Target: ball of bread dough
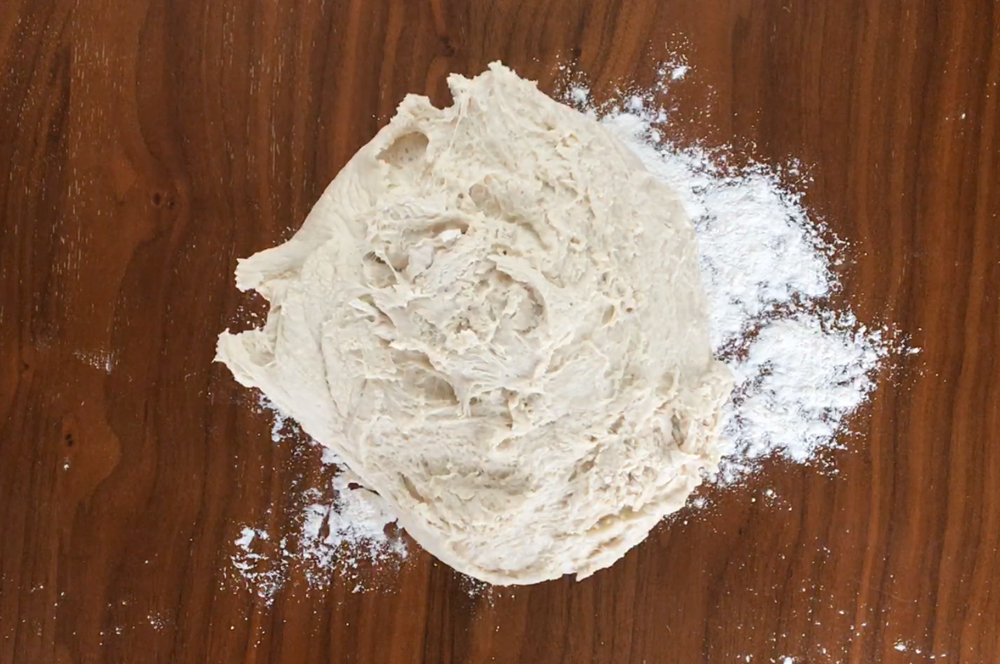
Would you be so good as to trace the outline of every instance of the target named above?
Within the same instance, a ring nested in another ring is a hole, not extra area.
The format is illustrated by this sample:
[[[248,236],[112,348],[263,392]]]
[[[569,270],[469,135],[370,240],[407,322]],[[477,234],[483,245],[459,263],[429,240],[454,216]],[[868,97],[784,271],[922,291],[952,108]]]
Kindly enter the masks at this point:
[[[292,240],[239,262],[236,284],[259,291],[271,302],[264,328],[220,337],[217,354],[242,384],[258,387],[317,440],[337,451],[367,487],[387,500],[410,535],[424,548],[461,572],[495,584],[524,584],[575,574],[579,579],[618,560],[665,515],[678,509],[720,456],[715,436],[721,406],[731,390],[730,372],[712,356],[694,232],[675,194],[593,119],[556,102],[499,64],[474,79],[450,76],[453,106],[438,110],[424,97],[408,95],[389,124],[345,165]]]

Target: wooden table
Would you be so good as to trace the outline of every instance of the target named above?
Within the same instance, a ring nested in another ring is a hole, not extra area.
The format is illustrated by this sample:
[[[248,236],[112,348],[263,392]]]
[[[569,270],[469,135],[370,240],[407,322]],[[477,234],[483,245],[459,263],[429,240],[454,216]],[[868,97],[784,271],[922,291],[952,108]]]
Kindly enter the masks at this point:
[[[1000,6],[990,0],[685,0],[424,2],[359,0],[3,0],[0,17],[0,664],[191,662],[514,663],[869,662],[997,663],[1000,651]],[[813,176],[804,202],[850,244],[844,296],[864,321],[893,324],[923,350],[885,373],[831,474],[776,463],[742,489],[713,494],[714,510],[672,519],[618,564],[583,582],[565,580],[473,597],[457,573],[415,553],[385,588],[356,594],[343,582],[318,592],[294,574],[270,604],[226,580],[239,524],[262,523],[276,536],[288,529],[288,498],[323,474],[315,449],[271,443],[269,420],[213,357],[216,334],[227,325],[247,325],[247,301],[232,285],[234,260],[287,238],[346,160],[384,124],[405,92],[419,92],[447,104],[446,73],[476,74],[498,58],[552,91],[560,62],[588,76],[599,99],[622,83],[652,84],[657,65],[673,52],[686,54],[693,72],[673,89],[677,138],[729,144],[768,164],[799,158]],[[773,487],[788,505],[777,510],[755,498]]]

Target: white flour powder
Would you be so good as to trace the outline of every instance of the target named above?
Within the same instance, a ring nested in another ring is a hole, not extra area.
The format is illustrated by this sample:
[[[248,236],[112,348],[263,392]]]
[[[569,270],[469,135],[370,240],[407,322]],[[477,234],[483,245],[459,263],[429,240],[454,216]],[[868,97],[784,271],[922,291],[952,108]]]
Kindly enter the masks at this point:
[[[314,450],[323,464],[335,473],[326,493],[315,487],[305,489],[296,503],[301,506],[290,515],[290,532],[276,542],[271,539],[266,529],[243,525],[233,542],[236,551],[230,556],[227,578],[252,592],[269,605],[294,572],[301,574],[310,588],[325,588],[332,582],[334,577],[350,582],[352,591],[359,592],[372,588],[375,576],[368,572],[374,565],[392,570],[408,555],[405,542],[392,525],[395,520],[380,496],[360,488],[354,481],[354,475],[343,468],[343,464],[332,451],[311,441],[294,422],[282,415],[266,398],[260,395],[254,409],[271,419],[271,436],[274,443],[287,442]],[[332,500],[323,498],[332,494]]]
[[[725,166],[724,155],[714,157],[702,149],[681,149],[662,139],[654,127],[666,119],[662,109],[650,110],[647,99],[632,95],[619,106],[597,110],[589,106],[587,90],[576,87],[568,96],[597,117],[639,156],[649,170],[678,191],[697,230],[703,278],[709,299],[714,348],[733,370],[737,380],[723,435],[730,449],[718,479],[730,483],[758,467],[760,459],[771,454],[804,464],[814,460],[818,451],[834,446],[847,418],[865,400],[875,385],[872,379],[882,360],[902,346],[889,341],[889,330],[869,330],[848,309],[834,309],[828,301],[841,287],[831,267],[836,259],[834,250],[847,248],[808,216],[800,201],[802,194],[783,185],[783,178],[795,178],[800,174],[797,165],[780,171],[756,164],[736,170]]]
[[[324,447],[322,457],[323,464],[338,466],[339,471],[332,483],[335,497],[333,503],[321,501],[313,502],[304,508],[300,538],[301,556],[316,563],[318,571],[338,566],[346,570],[357,570],[362,562],[380,562],[390,558],[395,559],[405,558],[407,552],[404,542],[398,535],[390,535],[385,531],[395,520],[388,507],[378,495],[359,487],[354,481],[354,475],[343,468],[343,464],[330,449]],[[323,575],[313,574],[314,581]],[[356,583],[355,589],[362,589]]]
[[[835,252],[848,248],[809,216],[801,201],[802,178],[797,165],[777,169],[756,164],[738,169],[727,167],[726,150],[682,149],[664,139],[656,128],[669,120],[669,112],[653,103],[654,96],[689,74],[690,68],[684,57],[674,57],[660,69],[660,81],[650,93],[626,95],[615,105],[594,106],[586,86],[574,85],[563,94],[565,101],[596,117],[638,155],[651,172],[676,189],[697,229],[703,280],[709,297],[714,349],[735,373],[736,387],[728,409],[723,436],[729,452],[715,481],[729,485],[761,467],[766,458],[776,457],[802,464],[815,462],[820,451],[832,448],[845,433],[849,416],[864,402],[874,387],[873,377],[885,358],[904,349],[889,329],[871,329],[860,323],[851,311],[829,304],[841,286],[831,267],[839,263]],[[329,583],[331,570],[355,579],[355,590],[366,588],[357,573],[360,562],[397,562],[407,553],[401,539],[391,533],[393,517],[377,494],[351,488],[351,474],[341,473],[333,481],[334,502],[320,500],[321,492],[312,490],[288,540],[282,540],[272,563],[265,561],[255,543],[267,542],[265,532],[248,527],[239,532],[232,564],[246,583],[264,598],[272,597],[287,575],[289,563],[310,568],[305,577],[315,584]],[[272,432],[278,440],[287,423],[277,414]],[[337,463],[331,452],[324,453],[325,463]]]
[[[268,542],[269,536],[266,530],[243,526],[234,542],[237,551],[231,557],[232,571],[261,598],[270,603],[284,584],[287,564],[286,556],[282,555]]]

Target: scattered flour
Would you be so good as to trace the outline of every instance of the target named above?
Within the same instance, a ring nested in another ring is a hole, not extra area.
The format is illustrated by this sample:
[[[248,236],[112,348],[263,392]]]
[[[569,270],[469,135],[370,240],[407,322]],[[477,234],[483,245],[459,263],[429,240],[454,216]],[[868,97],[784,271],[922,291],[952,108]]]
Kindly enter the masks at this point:
[[[74,355],[77,359],[94,368],[101,370],[110,375],[115,367],[115,358],[111,353],[102,351],[96,352],[91,352],[79,350],[74,352]]]
[[[598,119],[633,151],[653,174],[675,188],[697,230],[702,274],[710,305],[713,347],[736,375],[736,388],[727,410],[723,437],[729,451],[715,482],[730,485],[760,468],[766,457],[776,457],[800,464],[817,463],[819,453],[837,446],[837,439],[846,435],[850,416],[864,403],[875,386],[874,375],[890,355],[911,351],[890,328],[873,329],[861,323],[849,309],[830,303],[841,287],[834,269],[840,262],[836,255],[848,247],[803,208],[801,191],[808,181],[796,162],[779,168],[754,163],[739,167],[729,166],[734,150],[679,146],[666,139],[658,128],[669,120],[669,110],[657,101],[672,83],[685,78],[691,69],[685,57],[674,55],[658,69],[659,82],[649,91],[622,93],[616,102],[596,106],[587,86],[564,69],[567,79],[561,99]],[[311,587],[327,586],[335,573],[359,591],[370,587],[360,572],[374,563],[396,565],[407,555],[405,545],[383,500],[375,494],[358,487],[331,450],[323,449],[323,463],[341,468],[332,481],[333,500],[323,500],[324,492],[308,488],[293,532],[275,546],[264,530],[245,526],[234,541],[233,570],[263,599],[271,601],[293,567],[302,569]],[[301,431],[261,397],[259,407],[273,413],[272,438],[277,442],[291,435],[301,441]],[[473,596],[487,592],[485,584],[472,583],[467,590]],[[707,505],[705,496],[694,497],[695,508]],[[783,657],[782,664],[793,664],[793,657]]]
[[[274,544],[265,529],[243,525],[233,543],[236,550],[229,562],[241,585],[270,605],[293,571],[302,575],[310,588],[325,588],[336,579],[349,582],[352,592],[365,591],[377,585],[378,575],[370,572],[373,566],[395,568],[407,557],[407,550],[404,539],[394,526],[395,519],[380,496],[357,486],[354,474],[346,469],[333,451],[306,439],[296,423],[283,416],[262,394],[256,404],[257,410],[272,418],[271,431],[273,442],[320,447],[322,464],[335,473],[328,492],[313,488],[305,489],[301,495],[303,506],[292,514],[290,533]],[[332,493],[332,500],[323,498]]]
[[[338,567],[342,572],[357,571],[362,564],[396,562],[406,557],[407,551],[404,541],[398,534],[387,532],[396,521],[382,497],[357,485],[355,475],[344,468],[342,461],[328,448],[323,448],[323,462],[328,465],[335,465],[340,469],[332,483],[335,497],[332,503],[320,501],[313,502],[305,507],[300,535],[301,556],[317,565],[310,577],[313,581],[320,580],[328,582],[325,571]],[[360,579],[356,579],[354,591],[364,590]]]
[[[686,56],[683,52],[678,51],[674,53],[663,63],[660,66],[657,73],[660,81],[678,81],[684,78],[688,74],[691,69]],[[667,83],[660,83],[661,87],[665,88]]]
[[[268,542],[269,536],[265,530],[244,526],[234,543],[237,549],[231,558],[232,568],[250,589],[269,604],[284,584],[287,562],[283,556],[277,554]]]
[[[293,419],[289,418],[279,411],[266,397],[263,393],[258,393],[258,397],[257,408],[258,412],[267,411],[272,418],[271,436],[274,442],[279,443],[286,437],[285,434],[300,434],[301,430]]]

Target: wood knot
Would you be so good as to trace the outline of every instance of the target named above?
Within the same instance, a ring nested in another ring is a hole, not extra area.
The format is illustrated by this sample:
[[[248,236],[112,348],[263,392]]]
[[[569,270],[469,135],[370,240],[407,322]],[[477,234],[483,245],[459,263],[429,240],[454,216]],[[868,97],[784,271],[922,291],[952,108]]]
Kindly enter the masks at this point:
[[[451,57],[455,55],[457,51],[456,47],[452,43],[450,39],[447,35],[441,35],[439,38],[441,49],[441,53],[446,57]]]
[[[176,198],[172,193],[158,191],[154,191],[151,196],[151,202],[154,207],[170,210],[174,209],[177,203]]]

